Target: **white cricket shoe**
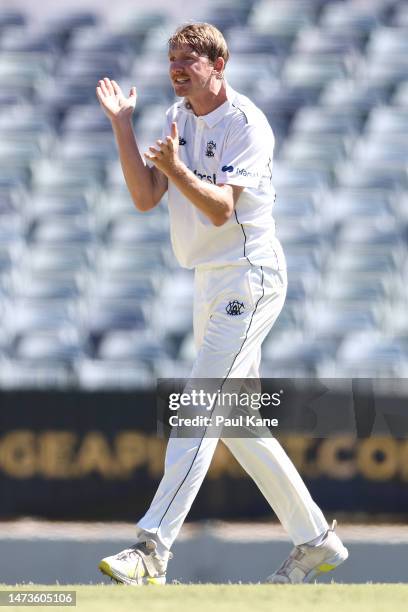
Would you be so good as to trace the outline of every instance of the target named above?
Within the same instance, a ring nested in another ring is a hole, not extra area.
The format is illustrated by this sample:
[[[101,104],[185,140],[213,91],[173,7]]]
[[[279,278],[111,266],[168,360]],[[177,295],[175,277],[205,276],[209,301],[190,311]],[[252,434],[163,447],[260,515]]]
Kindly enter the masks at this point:
[[[145,539],[113,556],[104,558],[99,564],[100,571],[120,583],[137,586],[142,585],[158,584],[163,585],[166,583],[166,572],[168,560],[173,556],[169,552],[164,559],[157,554],[157,546],[155,540]]]
[[[307,583],[312,581],[319,575],[333,570],[346,560],[349,554],[347,548],[345,548],[340,539],[334,532],[337,522],[333,521],[332,527],[328,531],[326,537],[321,544],[314,546],[306,544],[296,546],[278,570],[266,579],[266,583],[279,584],[288,584]]]

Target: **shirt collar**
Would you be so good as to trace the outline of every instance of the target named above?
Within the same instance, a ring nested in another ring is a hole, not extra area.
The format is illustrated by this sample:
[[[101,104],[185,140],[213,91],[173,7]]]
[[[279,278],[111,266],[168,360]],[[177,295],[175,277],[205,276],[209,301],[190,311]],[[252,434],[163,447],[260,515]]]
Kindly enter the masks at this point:
[[[226,88],[227,100],[213,111],[203,116],[199,117],[206,123],[207,127],[212,128],[226,115],[231,108],[233,101],[237,94],[226,82]],[[179,103],[179,108],[191,114],[196,117],[186,101],[185,99]]]

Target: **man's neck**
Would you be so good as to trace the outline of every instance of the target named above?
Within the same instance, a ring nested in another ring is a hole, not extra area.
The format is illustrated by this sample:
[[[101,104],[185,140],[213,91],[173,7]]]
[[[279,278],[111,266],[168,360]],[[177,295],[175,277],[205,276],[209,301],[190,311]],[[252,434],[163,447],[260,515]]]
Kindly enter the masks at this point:
[[[198,98],[189,98],[188,101],[193,111],[196,116],[203,116],[209,114],[227,101],[227,93],[226,84],[223,80],[218,92],[209,91],[205,93],[205,97],[201,96]]]

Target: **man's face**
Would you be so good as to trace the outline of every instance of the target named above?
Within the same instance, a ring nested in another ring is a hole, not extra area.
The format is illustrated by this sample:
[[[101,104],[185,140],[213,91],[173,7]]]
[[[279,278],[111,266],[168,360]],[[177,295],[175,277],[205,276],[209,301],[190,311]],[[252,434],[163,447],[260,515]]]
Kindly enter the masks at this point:
[[[183,46],[171,48],[169,52],[169,73],[175,92],[176,96],[185,97],[192,97],[206,90],[209,90],[209,86],[214,69],[213,65],[206,56],[201,56],[188,45],[181,45]]]

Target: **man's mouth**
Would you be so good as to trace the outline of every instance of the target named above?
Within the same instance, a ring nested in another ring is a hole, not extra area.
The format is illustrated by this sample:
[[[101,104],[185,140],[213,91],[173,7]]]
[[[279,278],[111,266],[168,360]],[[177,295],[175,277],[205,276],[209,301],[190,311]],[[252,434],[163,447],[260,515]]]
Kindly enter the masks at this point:
[[[187,77],[177,77],[173,79],[173,80],[175,84],[183,84],[187,83],[190,79]]]

